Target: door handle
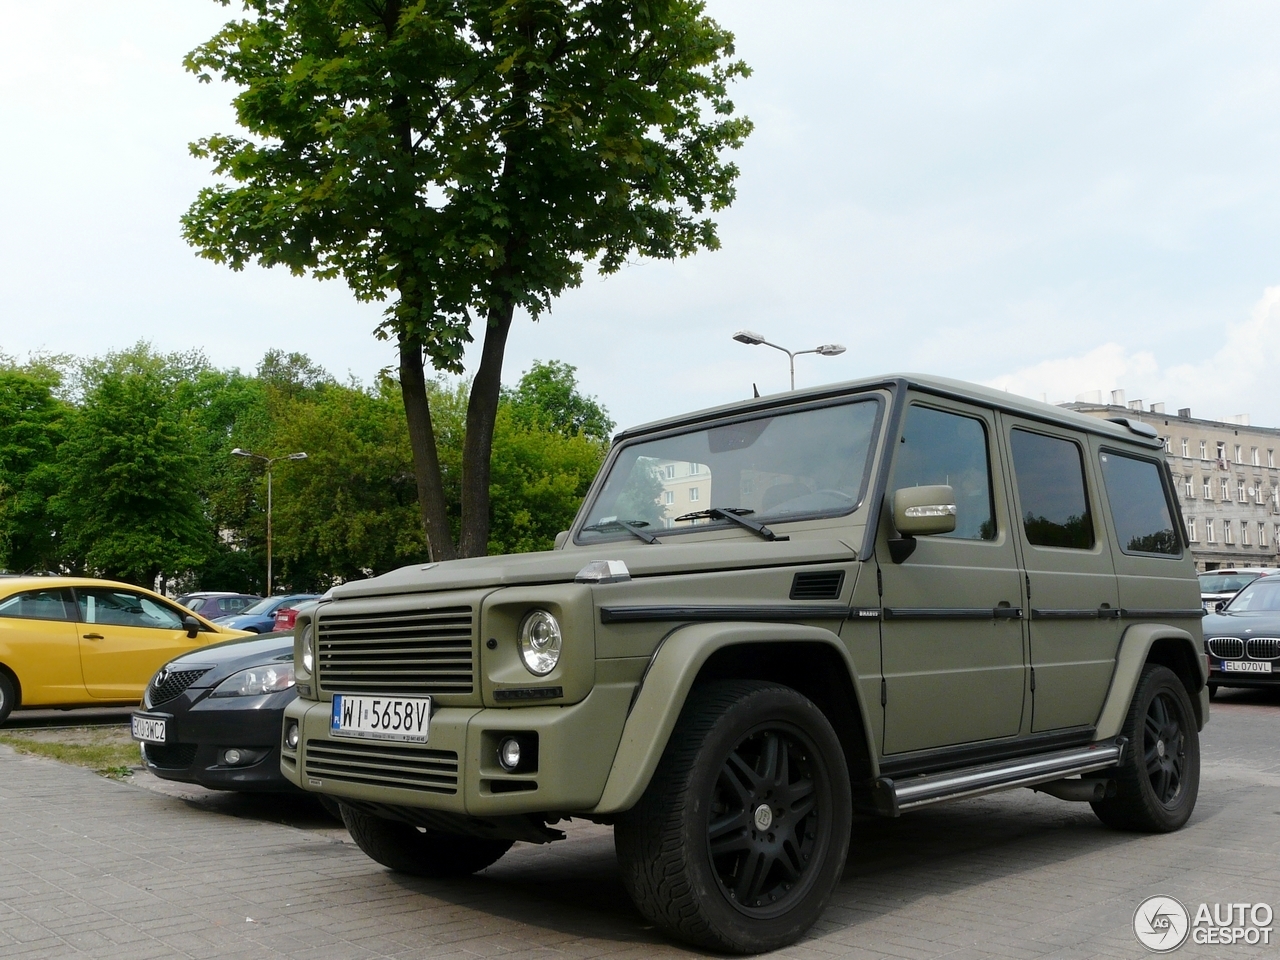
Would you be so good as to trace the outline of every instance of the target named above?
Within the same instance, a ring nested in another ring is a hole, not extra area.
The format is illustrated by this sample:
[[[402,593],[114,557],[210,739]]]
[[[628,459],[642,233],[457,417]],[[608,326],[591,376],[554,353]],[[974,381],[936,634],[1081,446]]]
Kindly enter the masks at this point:
[[[103,635],[96,633],[83,634],[83,638],[87,640],[102,640],[106,638]]]

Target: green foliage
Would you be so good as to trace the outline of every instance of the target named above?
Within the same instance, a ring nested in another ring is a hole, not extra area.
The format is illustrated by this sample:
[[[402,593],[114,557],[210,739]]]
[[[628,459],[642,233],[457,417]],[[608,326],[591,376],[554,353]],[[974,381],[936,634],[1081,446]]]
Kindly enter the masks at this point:
[[[56,569],[61,554],[60,528],[47,506],[58,488],[57,450],[65,437],[66,424],[71,408],[52,394],[61,381],[57,371],[40,365],[24,367],[0,366],[0,568],[21,572]]]
[[[580,434],[599,441],[607,440],[615,425],[603,407],[592,397],[584,396],[577,391],[576,367],[559,361],[534,361],[532,367],[522,377],[515,389],[505,392],[503,399],[516,423],[528,426],[539,425],[568,437]]]

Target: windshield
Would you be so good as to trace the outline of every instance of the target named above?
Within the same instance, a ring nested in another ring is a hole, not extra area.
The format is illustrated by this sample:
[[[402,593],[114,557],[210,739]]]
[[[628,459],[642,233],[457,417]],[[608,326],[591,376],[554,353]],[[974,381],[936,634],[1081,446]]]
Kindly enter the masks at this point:
[[[280,597],[273,597],[271,598],[265,598],[239,612],[239,616],[261,615],[273,612],[275,608],[290,598]]]
[[[758,522],[833,516],[852,512],[862,499],[880,406],[876,397],[848,403],[758,418],[632,444],[620,451],[578,534],[578,542],[588,543],[629,536],[617,521],[652,532],[685,530],[701,524],[726,523],[700,514],[711,508],[732,508]]]
[[[1207,594],[1234,593],[1262,575],[1257,573],[1240,573],[1218,574],[1201,574],[1199,578],[1201,592]]]
[[[1237,612],[1280,611],[1280,577],[1268,577],[1264,579],[1256,579],[1229,601],[1226,609]]]

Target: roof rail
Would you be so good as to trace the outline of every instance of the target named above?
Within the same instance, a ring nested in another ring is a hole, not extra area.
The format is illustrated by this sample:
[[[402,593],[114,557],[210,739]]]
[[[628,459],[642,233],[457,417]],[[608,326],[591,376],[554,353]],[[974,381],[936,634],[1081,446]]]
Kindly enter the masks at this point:
[[[1155,428],[1148,424],[1130,418],[1118,417],[1111,417],[1106,420],[1125,426],[1131,432],[1135,434],[1153,439],[1158,439],[1159,435]]]

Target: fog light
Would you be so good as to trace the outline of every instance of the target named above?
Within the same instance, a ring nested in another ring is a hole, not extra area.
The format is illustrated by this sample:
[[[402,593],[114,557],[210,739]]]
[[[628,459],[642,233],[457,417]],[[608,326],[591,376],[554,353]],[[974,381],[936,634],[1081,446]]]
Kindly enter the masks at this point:
[[[298,723],[291,722],[287,728],[285,736],[285,742],[287,747],[292,750],[296,750],[298,746],[300,737]]]
[[[519,742],[514,738],[507,738],[500,744],[498,752],[500,763],[506,771],[513,771],[519,766],[521,757],[521,748]]]
[[[228,766],[235,766],[241,763],[245,758],[244,754],[240,750],[232,748],[224,751],[223,758],[224,764]]]

